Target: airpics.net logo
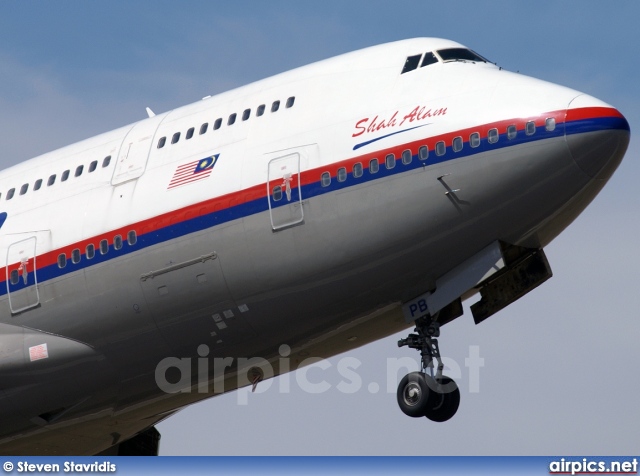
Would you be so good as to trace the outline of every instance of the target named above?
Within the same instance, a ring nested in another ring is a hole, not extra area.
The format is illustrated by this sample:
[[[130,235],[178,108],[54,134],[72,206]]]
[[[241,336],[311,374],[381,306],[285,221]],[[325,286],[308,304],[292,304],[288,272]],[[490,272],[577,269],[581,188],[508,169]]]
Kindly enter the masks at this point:
[[[569,475],[592,474],[637,474],[638,470],[638,463],[636,458],[629,460],[606,461],[598,460],[592,460],[585,458],[581,460],[568,460],[562,458],[558,461],[552,461],[549,465],[549,474],[565,474]]]
[[[210,357],[210,349],[205,343],[197,348],[198,358],[188,358],[168,357],[161,360],[155,368],[155,382],[162,391],[169,394],[184,393],[220,394],[238,388],[237,399],[240,405],[248,404],[249,394],[276,391],[280,393],[290,393],[294,384],[305,393],[320,394],[335,390],[342,393],[351,394],[364,391],[374,394],[384,391],[395,395],[399,382],[405,374],[419,369],[419,360],[412,357],[386,358],[386,377],[384,385],[375,380],[366,383],[362,375],[363,362],[353,356],[345,356],[334,362],[318,357],[307,357],[300,361],[291,357],[291,349],[287,344],[279,347],[279,358],[270,361],[260,357],[244,358],[222,357]],[[480,371],[485,365],[485,360],[480,355],[480,346],[469,346],[468,354],[462,365],[454,359],[443,357],[444,374],[459,382],[466,381],[469,393],[478,393],[480,389]],[[281,378],[272,379],[279,373]]]

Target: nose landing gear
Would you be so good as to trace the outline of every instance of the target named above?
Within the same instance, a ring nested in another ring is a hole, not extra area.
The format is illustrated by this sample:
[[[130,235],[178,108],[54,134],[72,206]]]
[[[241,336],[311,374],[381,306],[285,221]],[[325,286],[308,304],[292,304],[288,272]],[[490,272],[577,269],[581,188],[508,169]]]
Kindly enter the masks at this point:
[[[415,334],[411,334],[405,339],[398,341],[398,347],[408,346],[410,348],[419,350],[421,354],[421,371],[407,374],[400,382],[397,392],[397,400],[401,410],[410,417],[420,417],[425,416],[429,419],[436,422],[444,422],[453,417],[457,411],[460,400],[459,388],[453,380],[448,377],[442,375],[443,365],[440,355],[437,338],[440,334],[439,323],[426,317],[416,320]],[[437,362],[437,369],[434,376],[434,358]]]

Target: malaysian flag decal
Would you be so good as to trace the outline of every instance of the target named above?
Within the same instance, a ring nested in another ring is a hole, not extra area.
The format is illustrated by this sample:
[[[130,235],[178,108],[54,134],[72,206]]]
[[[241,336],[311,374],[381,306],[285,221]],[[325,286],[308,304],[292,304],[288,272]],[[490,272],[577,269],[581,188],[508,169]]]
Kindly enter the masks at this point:
[[[206,178],[210,175],[219,156],[218,154],[178,166],[168,186],[168,190],[174,188],[191,183]]]

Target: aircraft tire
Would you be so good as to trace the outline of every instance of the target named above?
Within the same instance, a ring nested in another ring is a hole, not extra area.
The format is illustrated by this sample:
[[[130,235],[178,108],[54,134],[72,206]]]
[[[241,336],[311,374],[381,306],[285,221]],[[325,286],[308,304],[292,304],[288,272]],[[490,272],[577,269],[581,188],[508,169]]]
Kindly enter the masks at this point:
[[[425,410],[424,415],[430,420],[436,422],[443,422],[452,418],[456,413],[458,409],[460,401],[460,392],[456,383],[449,377],[444,376],[436,381],[430,377],[426,377],[431,392],[429,404]]]
[[[398,386],[397,393],[397,399],[400,409],[407,415],[415,418],[425,416],[427,410],[430,405],[430,395],[432,391],[426,381],[425,375],[421,372],[411,372],[403,377]]]

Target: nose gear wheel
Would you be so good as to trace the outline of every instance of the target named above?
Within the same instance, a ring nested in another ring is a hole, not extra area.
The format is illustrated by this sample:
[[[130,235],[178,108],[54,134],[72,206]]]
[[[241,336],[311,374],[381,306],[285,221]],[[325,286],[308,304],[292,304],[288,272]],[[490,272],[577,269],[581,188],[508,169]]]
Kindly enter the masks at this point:
[[[411,334],[397,343],[399,347],[407,346],[420,351],[421,355],[421,371],[409,373],[400,381],[397,392],[397,399],[400,409],[407,415],[414,418],[424,416],[435,422],[444,422],[453,417],[457,411],[460,400],[460,392],[458,387],[452,379],[441,374],[444,367],[441,358],[437,338],[440,334],[439,323],[434,319],[423,317],[416,321],[415,334]],[[434,359],[438,363],[434,374]]]

